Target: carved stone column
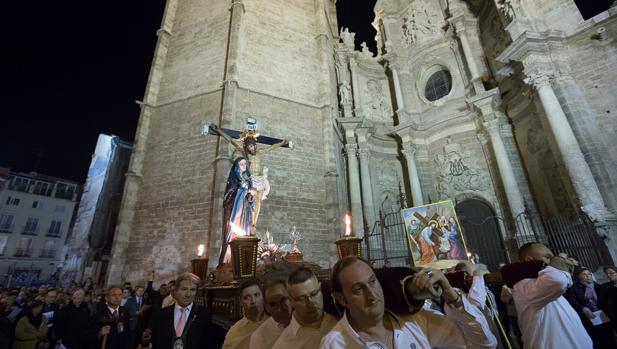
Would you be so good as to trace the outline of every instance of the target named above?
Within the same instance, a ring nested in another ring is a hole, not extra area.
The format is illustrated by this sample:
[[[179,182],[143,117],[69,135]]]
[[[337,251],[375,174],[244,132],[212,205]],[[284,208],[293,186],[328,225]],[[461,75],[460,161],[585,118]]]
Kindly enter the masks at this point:
[[[398,113],[402,112],[405,108],[401,86],[398,74],[398,70],[396,66],[390,66],[390,69],[392,73],[393,82],[395,91],[395,95],[397,104],[397,108],[396,112]]]
[[[357,63],[354,59],[350,59],[350,67],[351,71],[352,85],[354,105],[354,113],[356,117],[362,117],[363,115],[362,106],[362,102],[360,98],[359,87],[359,82],[357,68]]]
[[[502,127],[511,127],[504,124],[505,116],[497,111],[493,118],[484,121],[483,125],[489,136],[492,146],[503,185],[511,212],[513,218],[517,221],[519,216],[525,212],[525,205],[523,196],[518,185],[511,161],[501,136]],[[517,227],[519,231],[521,227]]]
[[[345,146],[347,161],[350,199],[353,229],[357,236],[363,237],[363,215],[361,193],[360,178],[357,154],[358,150],[358,145],[355,143],[347,143]]]
[[[370,232],[376,219],[375,218],[375,213],[372,189],[369,161],[370,161],[370,150],[367,143],[361,143],[359,149],[360,170],[361,178],[362,193],[363,209],[367,225]]]
[[[407,165],[408,173],[410,177],[411,191],[413,206],[419,206],[424,205],[422,190],[420,182],[419,177],[415,156],[416,152],[416,147],[409,141],[403,143],[403,152]]]
[[[532,66],[525,68],[526,77],[525,82],[529,83],[536,89],[547,118],[548,123],[555,140],[563,161],[568,172],[582,209],[586,213],[595,221],[603,221],[608,214],[601,194],[590,168],[587,163],[572,129],[551,85],[552,76],[549,72],[536,69]]]
[[[468,39],[467,34],[464,23],[456,21],[458,22],[453,23],[458,37],[461,43],[462,49],[470,71],[472,81],[476,81],[480,79],[480,70],[473,54],[471,46]]]

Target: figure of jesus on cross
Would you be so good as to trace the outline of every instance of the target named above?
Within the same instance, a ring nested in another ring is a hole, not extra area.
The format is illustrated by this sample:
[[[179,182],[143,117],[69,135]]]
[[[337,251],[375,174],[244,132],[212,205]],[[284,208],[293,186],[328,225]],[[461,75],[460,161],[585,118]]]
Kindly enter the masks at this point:
[[[259,135],[256,131],[256,122],[254,118],[247,118],[247,128],[243,132],[222,128],[215,125],[203,125],[201,133],[216,135],[231,143],[241,155],[242,158],[248,160],[248,164],[244,165],[241,160],[238,164],[244,170],[235,170],[236,163],[240,158],[235,160],[227,185],[229,189],[232,176],[237,176],[242,181],[243,174],[248,174],[248,178],[243,182],[249,196],[252,206],[249,213],[251,222],[249,230],[244,233],[255,235],[258,220],[261,209],[261,201],[266,199],[270,190],[270,183],[268,179],[268,168],[263,165],[263,159],[268,152],[281,147],[293,148],[293,144],[289,141]],[[221,264],[226,253],[227,245],[233,237],[233,229],[238,227],[232,227],[234,207],[226,207],[228,201],[230,205],[238,203],[227,197],[228,193],[226,188],[223,212],[223,248],[221,252]],[[257,149],[257,143],[270,145],[268,147]],[[242,214],[247,217],[247,212]]]

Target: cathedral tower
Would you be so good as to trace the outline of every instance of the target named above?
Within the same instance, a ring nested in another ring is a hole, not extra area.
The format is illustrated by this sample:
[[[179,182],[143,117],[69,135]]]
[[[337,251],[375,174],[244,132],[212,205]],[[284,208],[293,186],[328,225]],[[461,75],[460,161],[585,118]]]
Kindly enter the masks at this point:
[[[215,265],[221,244],[222,198],[231,162],[237,156],[230,145],[218,137],[200,135],[199,128],[204,122],[235,130],[243,130],[247,116],[256,117],[260,134],[294,141],[294,150],[282,149],[269,153],[265,160],[272,189],[264,203],[257,227],[258,231],[270,230],[279,244],[289,242],[288,234],[294,225],[306,238],[303,250],[307,259],[319,261],[327,267],[334,248],[333,241],[340,216],[340,168],[337,157],[338,142],[333,122],[337,112],[335,77],[331,42],[337,35],[335,0],[168,0],[161,27],[157,32],[159,38],[144,99],[119,222],[116,232],[108,281],[143,280],[154,269],[157,278],[168,278],[187,268],[199,244],[205,244],[211,267]]]

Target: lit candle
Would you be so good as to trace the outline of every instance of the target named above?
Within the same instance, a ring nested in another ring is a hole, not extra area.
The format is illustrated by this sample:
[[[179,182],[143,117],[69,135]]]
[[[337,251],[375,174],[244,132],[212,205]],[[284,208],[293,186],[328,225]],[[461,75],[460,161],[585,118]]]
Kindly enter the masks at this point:
[[[468,259],[474,264],[475,264],[475,260],[472,256],[472,253],[468,252],[467,255]]]
[[[201,243],[198,247],[198,251],[197,255],[198,257],[202,257],[203,255],[204,249],[204,245],[202,244]]]
[[[345,226],[346,224],[345,232],[345,236],[351,236],[351,222],[350,217],[347,213],[345,216]]]

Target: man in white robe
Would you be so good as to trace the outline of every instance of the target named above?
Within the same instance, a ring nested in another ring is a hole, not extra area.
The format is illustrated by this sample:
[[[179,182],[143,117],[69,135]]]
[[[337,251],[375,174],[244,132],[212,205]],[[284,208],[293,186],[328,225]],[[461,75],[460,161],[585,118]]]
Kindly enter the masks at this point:
[[[290,324],[291,318],[292,308],[287,290],[285,281],[279,280],[275,280],[266,286],[265,291],[265,308],[268,314],[270,314],[270,318],[263,323],[252,335],[250,341],[250,349],[270,349],[272,347],[283,331]]]
[[[337,319],[323,311],[323,295],[321,291],[321,285],[314,273],[310,269],[302,267],[290,274],[287,284],[287,289],[294,308],[289,326],[287,326],[273,346],[274,349],[317,349],[321,340],[337,323]]]
[[[547,247],[540,243],[528,243],[519,248],[519,261],[542,260],[548,265],[540,271],[537,278],[533,279],[529,278],[521,280],[514,285],[512,293],[514,302],[518,315],[518,321],[522,334],[525,349],[589,349],[593,347],[591,339],[583,326],[579,316],[563,296],[566,291],[573,284],[566,259],[554,255]]]
[[[257,328],[259,328],[269,317],[264,313],[263,298],[261,289],[257,281],[253,279],[249,279],[240,285],[240,290],[241,302],[244,316],[231,327],[227,333],[223,344],[223,348],[236,349],[249,349],[251,336]]]
[[[322,341],[320,347],[324,349],[363,348],[409,348],[420,349],[443,348],[495,348],[496,341],[480,311],[461,296],[460,292],[452,288],[441,271],[429,269],[425,269],[415,274],[411,282],[411,294],[419,293],[437,284],[442,288],[446,315],[432,310],[425,310],[422,306],[415,314],[402,316],[385,310],[384,292],[371,266],[363,260],[354,256],[349,256],[337,262],[332,271],[331,281],[334,296],[346,309],[345,315]]]

